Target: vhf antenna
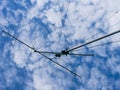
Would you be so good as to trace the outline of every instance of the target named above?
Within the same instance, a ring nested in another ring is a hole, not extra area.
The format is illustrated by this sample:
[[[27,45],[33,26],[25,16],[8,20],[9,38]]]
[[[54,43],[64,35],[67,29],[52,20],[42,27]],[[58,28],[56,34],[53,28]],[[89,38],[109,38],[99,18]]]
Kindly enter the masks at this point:
[[[56,54],[55,55],[56,57],[60,57],[62,55],[75,55],[88,56],[95,56],[92,54],[77,54],[71,53],[69,52],[74,50],[85,46],[98,41],[108,37],[116,34],[120,32],[120,30],[113,32],[109,34],[96,39],[88,42],[86,43],[75,47],[67,50],[63,50],[60,52],[52,52],[38,51],[34,48],[33,48],[27,44],[17,38],[9,33],[3,30],[1,31],[5,33],[6,33],[6,34],[15,39],[26,46],[31,49],[35,52],[40,54],[55,64],[63,68],[72,74],[77,76],[81,78],[81,76],[74,72],[62,65],[57,62],[56,62],[52,59],[42,53]]]
[[[72,74],[79,77],[80,79],[81,77],[81,76],[71,70],[57,62],[47,56],[42,53],[45,53],[56,54],[56,52],[50,52],[38,51],[34,48],[30,46],[24,42],[20,40],[6,31],[2,30],[2,32],[13,38],[24,45],[31,49],[35,52],[38,53],[46,58],[50,61],[57,65],[66,70]],[[58,53],[57,52],[57,54],[58,54]],[[61,55],[61,54],[60,53],[60,55]],[[83,55],[84,55],[84,54],[83,53]]]

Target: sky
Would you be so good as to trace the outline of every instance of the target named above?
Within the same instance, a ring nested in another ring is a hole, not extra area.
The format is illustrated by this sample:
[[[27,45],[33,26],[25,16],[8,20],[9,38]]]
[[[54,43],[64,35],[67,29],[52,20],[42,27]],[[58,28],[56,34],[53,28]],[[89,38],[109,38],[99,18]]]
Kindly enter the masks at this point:
[[[105,43],[110,42],[120,41],[120,33],[99,41],[86,46],[79,49],[73,50],[72,53],[87,54],[94,54],[94,56],[74,56],[66,55],[68,56],[55,57],[54,55],[46,54],[45,55],[51,58],[55,61],[68,68],[72,71],[76,73],[82,77],[80,78],[74,75],[53,63],[43,56],[42,56],[9,36],[2,32],[3,29],[27,44],[39,51],[43,51],[60,52],[63,50],[77,46],[103,36],[120,29],[120,5],[119,7],[120,0],[0,0],[0,90],[120,90],[120,42],[94,47],[93,46]]]

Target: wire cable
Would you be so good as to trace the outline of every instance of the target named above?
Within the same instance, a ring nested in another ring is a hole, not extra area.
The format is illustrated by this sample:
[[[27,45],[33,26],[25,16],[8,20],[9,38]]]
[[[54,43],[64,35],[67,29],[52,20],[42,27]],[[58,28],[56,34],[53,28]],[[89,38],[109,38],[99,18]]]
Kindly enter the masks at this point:
[[[90,16],[95,10],[97,6],[97,4],[100,4],[97,2],[94,7],[85,18],[84,21],[88,19],[89,16],[90,18]],[[82,26],[84,23],[83,21]],[[101,0],[98,1],[100,2]]]
[[[116,11],[113,13],[114,14],[109,17],[106,19],[111,19],[113,17],[120,12],[118,11]]]
[[[87,37],[89,38],[83,39],[86,41],[93,37],[98,35],[102,33],[99,32],[90,36]],[[114,26],[118,24],[120,24],[120,22],[116,23],[112,25],[105,29],[109,29]]]
[[[87,36],[89,37],[83,40],[87,40],[97,35],[102,34],[99,32],[90,36]],[[108,18],[106,19],[109,20],[110,19],[117,14],[118,14],[119,11],[115,11],[115,13]],[[108,29],[120,23],[119,21],[118,23],[116,23],[112,25],[105,29]]]

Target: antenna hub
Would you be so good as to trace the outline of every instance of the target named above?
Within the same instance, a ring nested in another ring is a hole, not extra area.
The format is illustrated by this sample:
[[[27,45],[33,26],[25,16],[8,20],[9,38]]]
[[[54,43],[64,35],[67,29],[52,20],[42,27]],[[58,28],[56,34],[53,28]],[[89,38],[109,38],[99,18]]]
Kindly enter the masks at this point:
[[[70,53],[66,50],[62,50],[61,54],[64,55],[68,55]]]
[[[57,57],[61,57],[61,53],[56,53],[55,56]]]

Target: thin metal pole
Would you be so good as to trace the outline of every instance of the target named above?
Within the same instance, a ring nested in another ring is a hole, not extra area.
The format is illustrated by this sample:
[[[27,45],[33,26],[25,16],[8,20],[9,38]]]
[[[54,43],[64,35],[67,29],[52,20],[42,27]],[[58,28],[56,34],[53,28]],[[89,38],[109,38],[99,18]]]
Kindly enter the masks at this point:
[[[21,43],[33,50],[35,49],[33,48],[27,44],[17,38],[6,31],[2,30],[2,32],[6,33],[8,35]]]
[[[67,55],[74,55],[85,56],[94,56],[94,54],[80,54],[70,53]]]
[[[79,77],[80,79],[81,77],[81,76],[74,72],[62,65],[57,62],[56,62],[52,59],[43,54],[38,52],[40,54],[55,64],[61,67],[69,72],[74,75]]]
[[[1,31],[7,34],[7,35],[13,38],[26,46],[31,49],[35,52],[43,53],[47,53],[54,54],[58,52],[53,52],[41,51],[34,50],[36,49],[34,48],[20,40],[6,31],[4,30]]]
[[[113,35],[119,33],[120,31],[119,29],[118,31],[116,31],[107,35],[101,37],[91,41],[81,45],[75,47],[67,50],[65,51],[69,52],[82,47],[92,43],[103,39]]]

